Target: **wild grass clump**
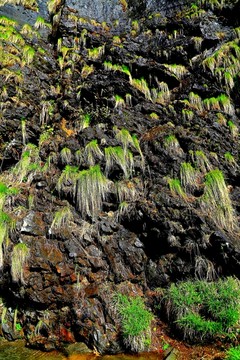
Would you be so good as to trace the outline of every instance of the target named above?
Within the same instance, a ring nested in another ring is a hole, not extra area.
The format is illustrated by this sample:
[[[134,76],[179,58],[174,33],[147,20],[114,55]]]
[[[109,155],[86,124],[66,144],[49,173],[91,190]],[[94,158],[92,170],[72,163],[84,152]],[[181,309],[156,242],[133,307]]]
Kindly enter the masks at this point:
[[[190,191],[197,187],[197,181],[199,176],[199,172],[190,164],[192,163],[184,162],[181,165],[180,169],[180,173],[181,185],[185,188],[183,189],[188,190]]]
[[[165,294],[164,303],[167,310],[168,317],[174,330],[181,334],[183,338],[189,341],[194,342],[205,340],[211,340],[218,337],[222,337],[231,338],[238,334],[239,330],[240,310],[240,284],[239,280],[232,277],[221,279],[215,282],[209,282],[201,280],[190,281],[181,282],[177,284],[173,284],[166,290]]]
[[[226,356],[225,360],[239,360],[240,358],[240,345],[238,346],[229,348],[227,352],[226,351],[227,358]]]
[[[102,173],[99,165],[95,165],[90,167],[89,169],[80,171],[77,175],[75,184],[74,189],[74,193],[76,201],[77,207],[80,211],[83,217],[87,215],[91,217],[95,217],[102,207],[102,204],[105,199],[110,187],[110,182]]]
[[[201,207],[209,213],[216,224],[221,227],[232,231],[236,224],[234,213],[228,189],[226,185],[224,177],[222,171],[215,169],[208,172],[205,176],[204,189],[204,193],[201,198]]]
[[[31,173],[33,173],[40,168],[39,161],[40,161],[39,154],[39,149],[34,144],[28,143],[24,148],[22,153],[21,158],[12,171],[12,176],[14,181],[18,181],[20,183],[24,181],[28,181]]]
[[[105,153],[106,167],[106,174],[108,175],[111,169],[114,168],[115,164],[117,164],[122,170],[124,174],[125,178],[129,178],[132,174],[134,164],[133,157],[131,151],[127,149],[126,152],[121,146],[117,146],[113,147],[111,146],[104,149]]]
[[[148,349],[151,343],[151,323],[153,316],[151,312],[146,309],[144,302],[142,298],[138,296],[136,297],[132,297],[120,294],[116,294],[116,307],[119,314],[120,320],[123,339],[123,342],[127,349],[134,352],[141,352]]]
[[[6,213],[4,211],[0,211],[0,268],[4,267],[3,266],[3,244],[8,238],[9,231],[10,231],[15,227],[15,223],[13,219]]]
[[[100,160],[103,156],[103,154],[98,144],[98,141],[95,139],[91,141],[86,145],[83,156],[84,156],[86,162],[87,162],[89,166],[91,166],[95,165],[97,159]]]
[[[15,283],[16,282],[20,281],[23,285],[24,283],[24,266],[27,260],[30,255],[30,250],[25,243],[19,243],[18,244],[14,246],[12,256],[12,263],[11,267],[12,279]]]
[[[169,178],[168,181],[169,188],[172,195],[177,196],[175,195],[182,197],[180,198],[186,199],[187,196],[182,187],[181,184],[180,180],[176,178],[173,179]]]
[[[74,220],[73,219],[73,215],[69,206],[65,206],[56,212],[50,228],[50,232],[52,232],[52,230],[56,230],[57,231],[62,229],[63,228],[68,226],[70,221]]]
[[[170,155],[174,156],[178,155],[181,156],[183,152],[183,151],[180,145],[178,140],[174,134],[169,134],[171,135],[166,136],[163,142],[163,147],[168,151]]]

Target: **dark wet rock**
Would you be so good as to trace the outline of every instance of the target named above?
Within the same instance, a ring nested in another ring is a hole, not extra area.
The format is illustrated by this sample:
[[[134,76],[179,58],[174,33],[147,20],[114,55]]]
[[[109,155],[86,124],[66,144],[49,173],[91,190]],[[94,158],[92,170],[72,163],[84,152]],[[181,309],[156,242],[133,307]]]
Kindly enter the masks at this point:
[[[235,2],[221,8],[209,9],[208,3],[199,9],[186,0],[177,1],[153,0],[141,1],[129,0],[127,7],[124,1],[82,1],[66,0],[64,5],[61,0],[51,18],[53,25],[52,35],[45,41],[51,30],[32,40],[28,36],[24,43],[34,47],[35,56],[32,64],[20,63],[8,68],[22,72],[24,81],[8,80],[0,71],[0,83],[7,88],[8,93],[0,93],[0,147],[2,182],[6,181],[9,190],[3,209],[13,220],[9,226],[9,247],[4,243],[4,260],[0,285],[0,294],[9,306],[18,306],[20,320],[29,345],[48,351],[76,341],[83,341],[90,348],[102,353],[117,353],[125,350],[114,298],[115,293],[143,296],[153,310],[151,294],[158,288],[167,287],[173,282],[194,278],[205,278],[209,280],[222,276],[239,276],[239,189],[238,88],[238,76],[234,77],[234,87],[229,86],[207,66],[203,66],[203,61],[234,39],[240,21],[234,13],[240,6]],[[206,173],[216,168],[223,170],[229,196],[234,209],[234,224],[231,229],[218,223],[213,210],[203,206]],[[23,280],[13,283],[11,273],[13,246],[20,242],[25,243],[31,252],[23,267]],[[33,25],[38,14],[48,20],[45,1],[41,1],[39,14],[23,8],[9,6],[1,7],[0,12]],[[25,169],[22,164],[23,182],[19,181],[18,166],[27,142],[34,144],[36,152]],[[81,181],[96,164],[109,182],[96,185],[93,177],[81,188]],[[190,163],[198,172],[193,184],[185,184],[181,170],[182,163]],[[232,107],[226,109],[216,103],[214,109],[207,109],[206,100],[216,98],[221,94],[228,94]],[[121,157],[107,160],[107,148],[121,147],[130,158],[130,163]],[[171,180],[179,180],[183,190],[171,188]],[[201,97],[201,104],[189,100],[191,92]],[[131,136],[124,140],[120,135],[120,130],[128,130]],[[14,334],[5,326],[4,336],[10,340]],[[237,56],[233,46],[228,61]],[[66,148],[70,151],[71,157],[63,156]],[[196,157],[202,152],[203,163]],[[14,45],[10,51],[21,51]],[[140,147],[133,140],[136,134]],[[166,98],[160,98],[165,91]],[[231,120],[237,128],[231,126]]]
[[[33,211],[30,211],[27,216],[23,219],[23,222],[21,228],[21,233],[30,235],[37,236],[45,235],[45,230],[44,223],[42,222],[40,213],[37,213]]]

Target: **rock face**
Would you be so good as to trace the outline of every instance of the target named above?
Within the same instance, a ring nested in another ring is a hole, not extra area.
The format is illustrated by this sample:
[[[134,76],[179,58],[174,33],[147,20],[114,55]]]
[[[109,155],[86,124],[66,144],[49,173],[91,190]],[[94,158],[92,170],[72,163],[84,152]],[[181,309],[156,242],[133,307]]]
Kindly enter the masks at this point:
[[[156,288],[168,286],[172,282],[192,278],[214,280],[219,276],[240,275],[239,213],[239,69],[240,60],[239,41],[239,18],[234,15],[239,8],[239,2],[235,1],[209,6],[192,5],[187,1],[128,1],[67,1],[55,3],[55,7],[48,15],[46,1],[39,2],[40,13],[9,5],[0,8],[0,13],[18,21],[14,23],[1,17],[0,60],[0,95],[1,177],[0,182],[1,268],[0,293],[6,308],[6,324],[1,331],[7,338],[15,338],[14,331],[7,331],[14,320],[13,309],[18,308],[18,319],[29,345],[48,350],[61,347],[63,343],[81,341],[103,353],[116,353],[125,350],[114,300],[115,293],[144,296],[149,306],[154,303],[151,296]],[[19,247],[20,266],[16,269],[13,256],[19,243],[27,246]],[[35,21],[39,14],[46,20],[40,24]],[[33,27],[24,27],[25,21]],[[52,27],[47,23],[51,17]]]

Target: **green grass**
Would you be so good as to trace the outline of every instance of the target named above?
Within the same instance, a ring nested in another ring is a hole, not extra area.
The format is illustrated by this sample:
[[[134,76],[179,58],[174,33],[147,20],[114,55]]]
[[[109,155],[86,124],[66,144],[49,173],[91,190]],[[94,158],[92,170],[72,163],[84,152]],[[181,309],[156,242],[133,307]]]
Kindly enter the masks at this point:
[[[89,166],[94,166],[96,162],[97,158],[99,161],[103,156],[103,154],[98,144],[98,140],[94,139],[88,143],[85,147],[84,154],[85,161],[87,162]]]
[[[132,174],[134,164],[133,157],[131,151],[127,149],[126,152],[121,146],[117,146],[113,147],[111,146],[104,149],[105,154],[106,166],[106,174],[109,174],[110,171],[114,166],[116,164],[121,168],[124,174],[125,178],[129,178]]]
[[[171,191],[172,195],[177,195],[183,198],[186,198],[186,195],[183,189],[182,188],[180,180],[175,178],[176,179],[168,179],[168,183],[170,191]]]
[[[14,246],[12,256],[12,263],[11,267],[12,279],[15,283],[16,282],[20,281],[23,285],[24,281],[24,275],[23,277],[24,267],[26,261],[30,254],[30,250],[25,243],[19,243],[18,244]]]
[[[116,297],[116,304],[120,317],[121,326],[123,338],[123,341],[127,349],[135,352],[139,352],[145,350],[150,346],[151,342],[151,323],[153,316],[151,312],[146,309],[143,299],[139,296],[135,297],[130,297],[119,293]]]
[[[103,201],[104,201],[109,190],[110,181],[104,176],[99,165],[95,165],[90,167],[89,169],[80,171],[77,175],[76,179],[76,183],[74,187],[74,193],[77,205],[77,207],[80,211],[83,217],[87,215],[93,218],[96,216],[99,211],[101,211]]]
[[[234,278],[230,277],[225,279],[221,279],[215,282],[209,282],[201,280],[181,282],[177,284],[173,284],[166,290],[164,301],[171,324],[179,334],[180,332],[184,339],[194,342],[195,341],[207,340],[219,337],[233,337],[238,334],[239,330],[240,310],[240,281]]]
[[[240,358],[240,345],[238,346],[229,348],[229,349],[226,353],[227,357],[224,359],[229,360],[239,360]]]
[[[232,205],[228,190],[225,181],[222,171],[218,169],[215,169],[208,172],[205,176],[205,180],[204,185],[205,185],[203,197],[202,195],[201,200],[201,207],[209,213],[216,224],[217,225],[223,228],[231,230],[234,228],[236,222]]]

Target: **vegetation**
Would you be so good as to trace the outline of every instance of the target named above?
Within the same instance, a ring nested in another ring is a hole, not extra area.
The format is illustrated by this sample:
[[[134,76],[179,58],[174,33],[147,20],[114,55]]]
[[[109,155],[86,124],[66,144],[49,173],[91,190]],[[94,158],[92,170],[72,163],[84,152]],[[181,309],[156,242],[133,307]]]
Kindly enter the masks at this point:
[[[104,149],[105,153],[106,165],[106,174],[108,175],[111,169],[114,168],[115,164],[119,165],[120,167],[123,171],[125,178],[129,178],[132,174],[134,164],[133,160],[133,156],[130,150],[127,149],[125,152],[121,146],[111,147],[111,146]]]
[[[25,243],[19,243],[18,244],[14,246],[12,256],[12,263],[11,267],[12,279],[15,283],[16,282],[20,281],[23,285],[24,283],[24,266],[30,254],[30,250]]]
[[[173,64],[164,64],[165,68],[171,73],[176,76],[179,80],[183,78],[188,72],[185,66],[181,65]]]
[[[87,170],[83,170],[78,173],[76,179],[74,192],[78,209],[79,209],[83,217],[87,215],[91,217],[95,217],[102,207],[102,203],[106,198],[107,192],[109,191],[110,181],[102,174],[99,164],[91,167]]]
[[[167,135],[169,136],[165,137],[163,144],[164,148],[170,153],[168,154],[175,155],[181,155],[183,152],[181,148],[178,140],[175,135]]]
[[[195,152],[191,151],[189,151],[189,153],[191,156],[192,160],[195,165],[196,168],[200,170],[201,170],[201,172],[205,174],[208,171],[212,169],[211,163],[210,162],[204,152],[200,150],[196,150]]]
[[[206,174],[204,183],[205,187],[203,196],[201,198],[201,205],[203,209],[209,212],[213,218],[214,221],[217,225],[226,229],[232,230],[235,225],[235,220],[234,213],[229,194],[227,186],[226,186],[223,174],[219,169],[214,169]]]
[[[182,188],[181,183],[179,179],[170,179],[169,177],[168,182],[168,184],[171,192],[173,195],[177,195],[184,199],[186,198],[186,195],[183,189]]]
[[[61,150],[60,155],[60,156],[62,164],[66,165],[71,163],[72,158],[72,154],[70,149],[65,147]]]
[[[20,160],[13,169],[12,172],[13,177],[14,175],[14,180],[16,180],[20,183],[24,181],[28,181],[30,173],[34,172],[35,171],[39,168],[39,152],[38,147],[34,145],[29,143],[24,148]]]
[[[239,280],[230,277],[225,279],[220,279],[215,282],[208,282],[201,280],[181,282],[177,284],[172,284],[165,292],[165,304],[169,318],[173,327],[182,334],[184,338],[191,341],[208,340],[218,337],[231,337],[237,334],[239,330],[240,310],[240,285]]]
[[[55,213],[54,218],[53,220],[49,231],[52,232],[52,230],[61,230],[61,228],[67,227],[69,223],[69,222],[73,220],[73,215],[69,206],[65,206]]]
[[[6,213],[2,211],[0,211],[0,268],[4,267],[3,266],[3,244],[8,238],[9,229],[10,230],[12,230],[14,226],[14,222],[12,218]]]
[[[95,138],[94,140],[90,141],[86,146],[83,155],[85,159],[89,166],[94,166],[96,161],[96,160],[100,160],[103,156],[103,154],[99,147],[98,142]]]
[[[186,190],[190,190],[190,191],[196,187],[197,183],[198,173],[194,167],[189,163],[185,162],[184,162],[181,164],[180,171],[181,184],[185,189]]]
[[[56,187],[58,192],[60,193],[63,189],[64,185],[65,185],[68,183],[71,185],[75,184],[78,172],[78,167],[74,166],[66,165],[59,178]]]
[[[226,354],[228,356],[224,359],[229,360],[239,360],[240,358],[240,345],[238,346],[229,348]]]
[[[129,297],[125,295],[119,294],[116,297],[116,304],[117,310],[120,316],[120,320],[123,338],[123,342],[128,349],[134,352],[140,352],[148,349],[151,343],[151,322],[153,318],[152,314],[146,308],[143,300],[140,296],[134,297]]]

